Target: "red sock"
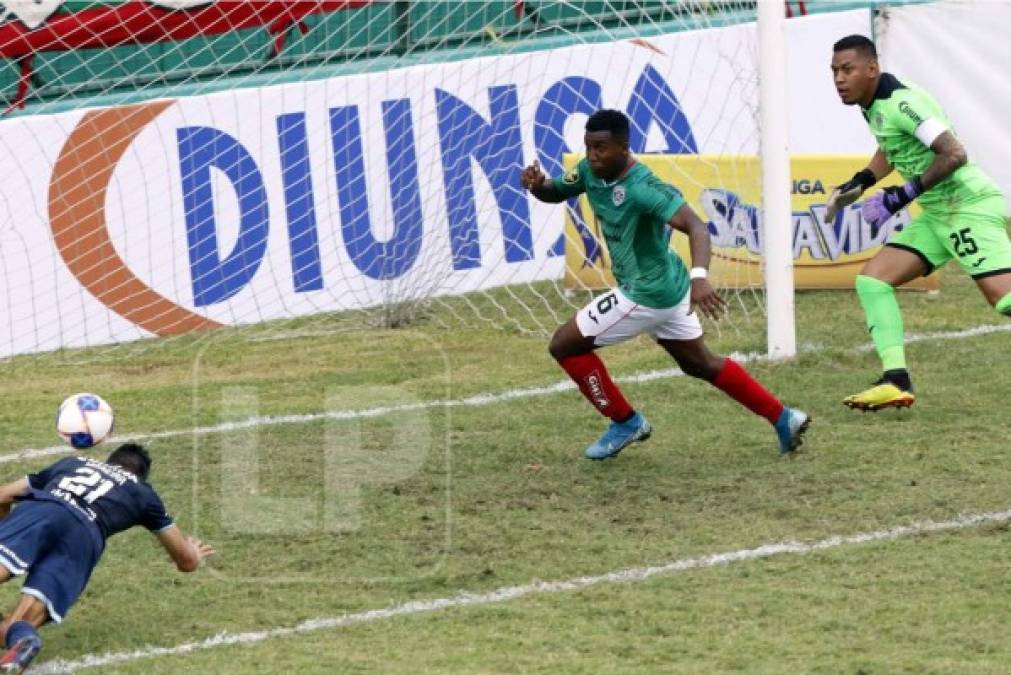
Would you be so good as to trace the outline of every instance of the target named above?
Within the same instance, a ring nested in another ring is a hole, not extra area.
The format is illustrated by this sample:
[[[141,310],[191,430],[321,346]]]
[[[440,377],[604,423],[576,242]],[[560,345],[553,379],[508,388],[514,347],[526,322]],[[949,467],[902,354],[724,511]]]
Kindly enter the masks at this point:
[[[775,424],[784,409],[783,404],[770,392],[757,381],[742,367],[736,362],[729,358],[724,361],[723,367],[712,384],[737,401],[754,413],[767,419],[771,424]]]
[[[584,396],[603,414],[616,422],[627,420],[633,414],[633,410],[617,386],[611,378],[602,360],[593,352],[563,358],[559,364],[575,382]]]

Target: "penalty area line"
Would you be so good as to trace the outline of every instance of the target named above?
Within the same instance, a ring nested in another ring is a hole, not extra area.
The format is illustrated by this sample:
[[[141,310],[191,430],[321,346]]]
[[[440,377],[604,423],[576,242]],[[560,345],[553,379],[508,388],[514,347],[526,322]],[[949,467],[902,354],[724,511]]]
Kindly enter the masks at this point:
[[[32,669],[33,673],[70,673],[83,669],[108,666],[141,659],[180,655],[231,645],[256,643],[276,638],[350,626],[404,616],[421,615],[454,608],[497,604],[535,595],[574,591],[606,584],[632,583],[692,570],[712,568],[729,564],[790,554],[803,554],[857,545],[1008,522],[1011,518],[1011,510],[963,515],[944,521],[921,521],[884,529],[847,535],[836,535],[810,543],[787,541],[766,544],[753,548],[683,559],[656,566],[628,568],[607,573],[556,581],[535,581],[524,585],[504,587],[488,592],[462,592],[448,597],[413,601],[378,609],[310,620],[291,626],[239,633],[224,632],[203,640],[188,642],[169,647],[147,647],[131,651],[91,654],[71,660],[54,660],[43,663]]]
[[[337,421],[367,418],[430,409],[484,406],[514,400],[552,395],[576,389],[570,379],[547,385],[483,393],[457,399],[441,400],[375,407],[366,409],[329,411],[316,413],[253,417],[243,420],[225,422],[220,424],[115,437],[116,442],[144,441],[231,432],[246,429],[289,424],[303,424],[327,419]],[[985,324],[963,330],[907,335],[906,343],[965,339],[1001,332],[1011,331],[1011,324]],[[40,448],[30,448],[0,455],[0,464],[51,456],[65,455],[72,452],[65,444]],[[615,377],[617,383],[641,383],[683,376],[683,372],[675,367]],[[730,355],[741,363],[750,363],[768,360],[766,355],[752,352],[744,354],[734,353]],[[873,344],[867,343],[851,349],[858,353],[874,350]],[[799,350],[805,354],[811,350]]]

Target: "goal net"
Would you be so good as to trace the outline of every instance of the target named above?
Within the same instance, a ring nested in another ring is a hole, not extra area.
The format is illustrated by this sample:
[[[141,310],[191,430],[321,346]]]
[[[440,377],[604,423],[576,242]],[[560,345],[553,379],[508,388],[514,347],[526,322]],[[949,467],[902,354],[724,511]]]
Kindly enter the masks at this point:
[[[291,330],[290,318],[304,331],[423,321],[440,325],[548,332],[610,280],[600,227],[585,203],[542,205],[522,191],[518,174],[533,160],[557,177],[578,158],[586,115],[603,106],[624,111],[632,121],[630,148],[662,177],[680,187],[709,226],[718,247],[713,272],[739,312],[762,310],[757,38],[754,2],[668,0],[360,2],[5,2],[0,44],[6,112],[0,122],[0,303],[8,319],[0,327],[0,357],[71,347],[115,344],[221,326],[253,325],[265,330]]]

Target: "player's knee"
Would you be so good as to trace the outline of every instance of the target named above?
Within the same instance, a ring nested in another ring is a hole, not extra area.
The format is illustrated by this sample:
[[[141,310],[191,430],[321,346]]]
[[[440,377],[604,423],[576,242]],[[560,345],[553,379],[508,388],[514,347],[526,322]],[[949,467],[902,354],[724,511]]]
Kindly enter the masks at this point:
[[[1002,297],[994,306],[997,312],[1005,316],[1011,317],[1011,291]]]
[[[720,364],[712,359],[704,357],[696,357],[683,357],[678,359],[678,364],[683,373],[688,376],[710,382],[715,379],[719,372]]]
[[[569,341],[565,336],[563,331],[560,328],[552,337],[549,343],[548,350],[553,359],[559,362],[568,357],[575,354]]]

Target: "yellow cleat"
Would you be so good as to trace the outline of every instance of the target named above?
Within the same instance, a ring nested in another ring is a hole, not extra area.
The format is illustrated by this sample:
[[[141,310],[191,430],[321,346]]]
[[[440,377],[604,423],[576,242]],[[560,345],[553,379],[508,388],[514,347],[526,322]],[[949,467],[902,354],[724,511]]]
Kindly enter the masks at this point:
[[[849,396],[844,399],[843,404],[852,409],[858,409],[864,411],[875,411],[890,407],[899,408],[909,408],[915,401],[915,396],[912,392],[903,390],[889,382],[883,382],[857,394]]]

